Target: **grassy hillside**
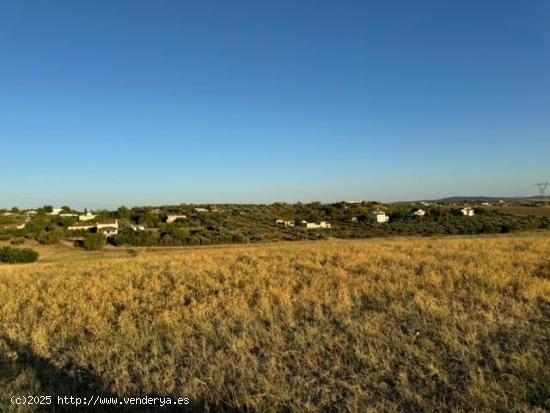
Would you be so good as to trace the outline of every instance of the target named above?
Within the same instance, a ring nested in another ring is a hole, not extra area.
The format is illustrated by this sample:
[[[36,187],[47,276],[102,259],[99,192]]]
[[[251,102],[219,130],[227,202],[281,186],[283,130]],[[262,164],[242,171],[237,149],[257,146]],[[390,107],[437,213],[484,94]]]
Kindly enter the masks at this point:
[[[14,394],[82,395],[86,394],[188,396],[196,410],[301,411],[541,411],[550,408],[550,237],[542,235],[498,237],[345,241],[187,250],[139,251],[127,256],[96,253],[94,260],[72,260],[68,257],[46,263],[0,267],[0,410],[15,411],[8,398]]]

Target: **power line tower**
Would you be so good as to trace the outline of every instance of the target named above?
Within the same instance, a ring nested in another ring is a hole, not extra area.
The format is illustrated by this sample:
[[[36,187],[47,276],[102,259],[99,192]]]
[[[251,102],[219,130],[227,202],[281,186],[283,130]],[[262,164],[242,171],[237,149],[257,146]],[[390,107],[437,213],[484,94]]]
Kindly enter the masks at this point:
[[[538,187],[541,199],[543,197],[544,197],[546,189],[550,184],[550,182],[541,182],[534,184]]]

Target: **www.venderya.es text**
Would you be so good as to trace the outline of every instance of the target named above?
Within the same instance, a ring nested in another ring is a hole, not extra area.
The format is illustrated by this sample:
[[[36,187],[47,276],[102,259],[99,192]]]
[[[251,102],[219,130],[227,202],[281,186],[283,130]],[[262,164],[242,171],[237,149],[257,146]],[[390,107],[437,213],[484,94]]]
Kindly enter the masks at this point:
[[[40,395],[34,396],[30,395],[24,396],[12,396],[10,400],[13,405],[47,405],[70,406],[91,406],[114,405],[157,406],[162,407],[167,406],[190,405],[190,399],[186,397],[153,397],[149,396],[139,397],[128,397],[106,396],[94,395],[96,396],[62,396]]]

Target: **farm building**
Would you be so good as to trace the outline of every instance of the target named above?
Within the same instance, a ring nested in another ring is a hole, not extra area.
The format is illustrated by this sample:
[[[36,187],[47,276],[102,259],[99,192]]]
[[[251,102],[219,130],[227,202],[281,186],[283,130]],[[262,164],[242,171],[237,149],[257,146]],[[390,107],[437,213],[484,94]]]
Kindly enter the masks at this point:
[[[473,211],[475,210],[470,207],[466,207],[460,210],[460,212],[465,216],[474,216],[475,212]]]
[[[115,221],[109,220],[111,221],[105,221],[102,223],[97,223],[96,228],[98,233],[101,233],[107,237],[118,234],[119,225],[117,220],[113,220]]]
[[[97,223],[94,225],[78,224],[80,225],[69,226],[67,229],[71,231],[87,231],[101,233],[107,237],[118,234],[119,225],[117,220],[111,220],[109,221],[105,221],[101,223]]]
[[[295,225],[295,221],[293,220],[289,220],[277,219],[276,221],[276,225],[287,227],[294,227]]]
[[[172,223],[178,220],[183,220],[187,218],[187,216],[185,215],[167,215],[166,219],[165,220],[166,223]]]
[[[89,212],[87,212],[87,213],[83,215],[79,215],[78,220],[79,218],[79,221],[83,222],[92,220],[96,218],[96,215],[93,214]]]
[[[422,209],[416,209],[412,211],[411,211],[410,215],[413,217],[421,217],[426,215],[426,211]]]
[[[75,225],[67,227],[67,230],[72,231],[88,231],[96,227],[96,225],[80,224],[79,225]]]
[[[318,223],[314,223],[308,222],[304,220],[302,223],[306,228],[307,229],[329,229],[332,227],[330,223],[323,221],[317,224]]]
[[[26,227],[26,223],[15,223],[11,224],[5,224],[0,226],[0,228],[5,229],[11,230],[16,229],[23,229]]]
[[[383,211],[374,211],[369,214],[368,217],[378,223],[385,223],[389,221],[389,216]]]

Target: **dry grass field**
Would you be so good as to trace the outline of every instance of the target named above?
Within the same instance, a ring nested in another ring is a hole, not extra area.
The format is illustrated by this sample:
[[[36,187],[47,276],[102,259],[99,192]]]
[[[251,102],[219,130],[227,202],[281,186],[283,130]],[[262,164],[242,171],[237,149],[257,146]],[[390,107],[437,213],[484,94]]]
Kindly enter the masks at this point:
[[[0,411],[45,411],[49,409],[28,407],[16,410],[8,398],[15,394],[85,395],[89,394],[190,397],[194,411],[332,411],[371,412],[430,411],[543,412],[550,408],[550,237],[546,235],[341,241],[198,249],[108,251],[91,254],[49,251],[38,264],[0,266]]]

